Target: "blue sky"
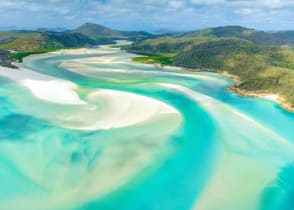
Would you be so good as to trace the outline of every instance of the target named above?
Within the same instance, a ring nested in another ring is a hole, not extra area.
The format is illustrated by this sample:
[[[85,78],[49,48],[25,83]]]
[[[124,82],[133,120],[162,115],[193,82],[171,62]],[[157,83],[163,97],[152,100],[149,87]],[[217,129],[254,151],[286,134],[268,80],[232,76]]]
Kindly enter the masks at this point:
[[[97,23],[117,29],[124,30],[171,31],[179,31],[226,25],[238,25],[265,30],[294,29],[294,0],[8,0],[0,0],[0,27],[8,27],[13,26],[29,28],[47,27],[52,28],[56,27],[73,28],[85,22],[92,22]]]

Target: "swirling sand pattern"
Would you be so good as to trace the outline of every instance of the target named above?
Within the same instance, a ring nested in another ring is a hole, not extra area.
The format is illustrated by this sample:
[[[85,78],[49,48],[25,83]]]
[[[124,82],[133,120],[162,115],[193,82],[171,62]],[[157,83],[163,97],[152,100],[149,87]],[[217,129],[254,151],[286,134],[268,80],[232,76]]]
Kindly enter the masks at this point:
[[[242,97],[226,90],[233,83],[228,79],[217,74],[205,73],[192,73],[172,67],[159,68],[159,67],[131,62],[133,55],[108,46],[104,46],[94,49],[65,50],[26,59],[20,71],[0,69],[0,187],[0,210],[110,210],[114,209],[135,210],[269,210],[290,210],[293,205],[293,184],[294,136],[292,131],[294,124],[294,115],[282,109],[274,102],[262,99]]]

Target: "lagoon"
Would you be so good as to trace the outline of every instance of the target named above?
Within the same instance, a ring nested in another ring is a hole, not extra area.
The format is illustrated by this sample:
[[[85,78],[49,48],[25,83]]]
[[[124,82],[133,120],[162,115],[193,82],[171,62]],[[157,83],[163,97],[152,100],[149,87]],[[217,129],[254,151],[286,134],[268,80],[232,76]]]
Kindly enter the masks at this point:
[[[35,209],[42,210],[109,210],[113,209],[134,210],[278,210],[291,209],[294,205],[293,191],[294,163],[294,114],[282,109],[276,102],[260,98],[244,97],[229,91],[228,87],[233,84],[230,79],[218,74],[201,72],[190,72],[174,67],[161,67],[131,62],[134,55],[109,46],[103,46],[96,48],[59,51],[29,58],[23,63],[19,72],[13,74],[7,69],[0,69],[0,82],[0,209],[19,210]]]

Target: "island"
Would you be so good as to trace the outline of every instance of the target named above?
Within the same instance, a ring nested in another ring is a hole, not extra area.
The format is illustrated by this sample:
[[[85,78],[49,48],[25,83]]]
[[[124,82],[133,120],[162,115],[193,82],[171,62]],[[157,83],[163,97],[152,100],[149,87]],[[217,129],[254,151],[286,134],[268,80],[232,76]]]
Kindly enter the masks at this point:
[[[293,112],[294,104],[294,40],[289,38],[293,31],[271,32],[272,33],[236,26],[228,26],[199,30],[181,34],[170,35],[138,41],[125,48],[126,50],[143,55],[132,60],[145,63],[158,63],[164,65],[170,65],[183,67],[192,71],[205,71],[221,73],[232,78],[236,82],[230,89],[242,95],[255,96],[269,96],[276,95],[278,100],[284,108]]]
[[[212,28],[177,34],[159,34],[155,35],[145,32],[131,32],[114,30],[97,24],[90,23],[86,23],[76,29],[62,32],[56,32],[45,29],[41,29],[37,31],[27,31],[23,30],[15,31],[0,32],[0,36],[1,62],[3,66],[15,67],[11,62],[22,62],[23,58],[29,55],[49,52],[61,49],[68,49],[82,47],[89,47],[102,44],[110,44],[115,42],[115,40],[129,40],[134,43],[129,46],[121,46],[121,48],[127,51],[143,55],[143,56],[133,58],[133,61],[151,64],[170,65],[181,67],[191,71],[201,71],[216,72],[228,76],[233,79],[236,83],[229,89],[240,94],[250,96],[264,97],[276,100],[286,109],[292,111],[294,110],[294,51],[292,48],[294,40],[290,38],[293,31],[270,32],[272,33],[236,26],[232,26]]]

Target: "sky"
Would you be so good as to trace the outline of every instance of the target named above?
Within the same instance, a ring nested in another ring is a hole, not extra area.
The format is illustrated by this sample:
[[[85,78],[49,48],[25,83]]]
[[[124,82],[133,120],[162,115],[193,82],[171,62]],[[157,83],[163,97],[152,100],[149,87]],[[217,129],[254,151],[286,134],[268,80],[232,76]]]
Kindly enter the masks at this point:
[[[4,29],[16,27],[21,28],[32,29],[44,27],[49,28],[54,28],[58,27],[72,29],[86,22],[96,23],[116,29],[123,30],[141,30],[153,32],[186,31],[210,27],[229,25],[238,25],[267,31],[278,30],[294,29],[294,0],[0,0],[0,28]]]

